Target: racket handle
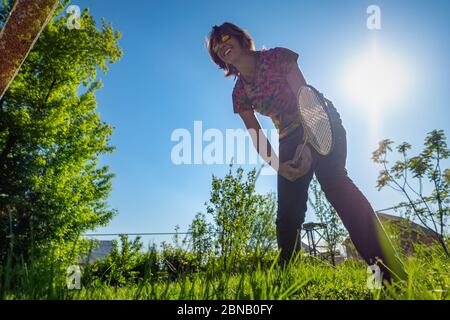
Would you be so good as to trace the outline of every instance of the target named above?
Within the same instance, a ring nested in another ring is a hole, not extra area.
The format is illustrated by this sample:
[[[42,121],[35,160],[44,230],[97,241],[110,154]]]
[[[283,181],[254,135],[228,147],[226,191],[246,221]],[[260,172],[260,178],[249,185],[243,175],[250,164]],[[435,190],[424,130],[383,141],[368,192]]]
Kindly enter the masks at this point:
[[[304,148],[306,144],[306,139],[305,142],[301,145],[298,146],[295,153],[292,164],[293,167],[297,168],[299,166],[301,158],[301,156],[303,152]]]

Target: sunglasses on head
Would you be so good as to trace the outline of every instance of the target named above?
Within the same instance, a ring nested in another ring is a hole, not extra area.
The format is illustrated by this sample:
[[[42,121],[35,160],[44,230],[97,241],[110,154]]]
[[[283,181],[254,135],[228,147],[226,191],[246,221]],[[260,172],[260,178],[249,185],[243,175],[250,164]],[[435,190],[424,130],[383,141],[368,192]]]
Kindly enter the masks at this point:
[[[225,43],[227,41],[231,38],[231,36],[227,34],[223,34],[220,36],[219,43],[217,43],[213,46],[213,50],[216,55],[219,49],[219,44]]]

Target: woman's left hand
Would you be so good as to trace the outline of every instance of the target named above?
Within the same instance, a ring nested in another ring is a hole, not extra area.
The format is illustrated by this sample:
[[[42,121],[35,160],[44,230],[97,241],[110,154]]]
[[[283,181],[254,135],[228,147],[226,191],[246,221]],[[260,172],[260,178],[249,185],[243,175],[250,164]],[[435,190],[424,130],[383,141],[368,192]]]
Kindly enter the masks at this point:
[[[299,162],[298,167],[293,167],[293,161],[289,160],[281,164],[279,170],[279,174],[290,181],[293,182],[304,175],[309,172],[312,164],[312,157],[311,152],[308,146],[306,145],[303,150],[302,155]]]

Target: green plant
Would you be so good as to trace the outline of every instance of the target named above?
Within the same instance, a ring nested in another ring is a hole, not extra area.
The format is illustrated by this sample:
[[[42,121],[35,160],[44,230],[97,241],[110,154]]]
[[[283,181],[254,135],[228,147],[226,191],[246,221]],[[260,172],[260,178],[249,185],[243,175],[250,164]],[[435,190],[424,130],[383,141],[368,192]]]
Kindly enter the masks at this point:
[[[399,205],[404,208],[407,217],[419,220],[422,225],[436,234],[445,253],[450,257],[449,251],[446,242],[448,222],[450,214],[450,169],[443,169],[444,161],[450,157],[450,152],[447,147],[446,138],[443,130],[434,130],[426,136],[424,149],[419,155],[411,157],[407,154],[411,147],[406,141],[396,147],[401,158],[388,167],[389,163],[387,156],[388,152],[392,152],[393,141],[388,139],[381,141],[378,149],[373,152],[373,161],[383,166],[377,181],[378,188],[390,187],[404,195],[407,201]]]
[[[232,171],[232,165],[230,165],[230,170],[224,178],[218,178],[213,175],[212,184],[211,197],[207,204],[207,213],[212,216],[213,222],[211,230],[214,241],[214,253],[219,256],[222,263],[223,268],[236,265],[236,261],[250,251],[260,254],[265,254],[271,248],[275,247],[276,238],[275,233],[275,203],[273,195],[258,195],[255,191],[255,187],[258,176],[258,172],[254,169],[249,172],[244,180],[244,169],[238,168],[234,174]]]
[[[196,259],[196,263],[200,266],[205,265],[211,255],[212,250],[213,246],[213,235],[211,229],[212,226],[206,221],[206,216],[202,213],[197,213],[189,227],[189,235],[187,241],[191,247],[191,250]]]
[[[120,235],[120,242],[114,239],[112,250],[104,259],[96,261],[86,267],[85,276],[91,281],[97,279],[113,286],[122,286],[131,283],[136,283],[138,279],[139,273],[136,269],[138,264],[142,263],[141,251],[143,246],[139,236],[132,241],[129,241],[127,235]]]

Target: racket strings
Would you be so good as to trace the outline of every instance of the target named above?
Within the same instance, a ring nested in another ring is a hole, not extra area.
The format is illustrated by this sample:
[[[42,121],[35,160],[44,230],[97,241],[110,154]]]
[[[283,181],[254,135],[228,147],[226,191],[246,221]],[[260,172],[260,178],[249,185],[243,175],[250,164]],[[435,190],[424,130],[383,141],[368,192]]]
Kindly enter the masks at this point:
[[[320,100],[312,89],[308,88],[305,90],[301,90],[299,98],[299,110],[305,129],[308,134],[309,143],[321,154],[328,154],[332,147],[332,130],[327,112],[324,109]]]

